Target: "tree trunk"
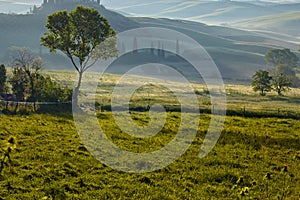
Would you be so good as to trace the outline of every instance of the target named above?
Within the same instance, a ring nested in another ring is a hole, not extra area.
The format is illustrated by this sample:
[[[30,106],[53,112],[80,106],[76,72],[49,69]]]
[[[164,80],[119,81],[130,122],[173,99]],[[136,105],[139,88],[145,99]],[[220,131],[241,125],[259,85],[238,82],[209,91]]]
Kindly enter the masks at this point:
[[[79,92],[81,84],[83,72],[79,72],[79,76],[77,85],[74,90],[73,95],[73,104],[77,107],[79,108],[78,101]]]
[[[282,87],[281,89],[280,85],[277,89],[277,92],[280,97],[281,95]]]
[[[17,112],[19,106],[19,102],[16,102],[16,107],[15,105],[14,113],[18,113]]]
[[[36,94],[34,82],[34,78],[33,76],[29,70],[26,70],[26,72],[30,80],[31,93],[30,96],[31,94],[31,99],[33,102],[33,107],[35,113],[36,110]]]
[[[33,105],[34,111],[35,113],[37,109],[36,108],[36,103],[35,99]]]

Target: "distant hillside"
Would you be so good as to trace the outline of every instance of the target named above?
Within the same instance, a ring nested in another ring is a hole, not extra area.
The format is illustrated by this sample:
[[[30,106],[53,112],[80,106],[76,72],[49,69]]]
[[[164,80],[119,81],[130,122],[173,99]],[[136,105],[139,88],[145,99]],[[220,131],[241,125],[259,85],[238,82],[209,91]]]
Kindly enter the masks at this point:
[[[208,23],[230,23],[236,21],[258,17],[300,10],[300,4],[274,4],[261,1],[232,1],[228,0],[216,1],[180,0],[165,1],[163,0],[146,0],[142,1],[134,0],[114,0],[114,1],[105,2],[109,8],[115,9],[121,12],[128,13],[137,16],[160,17],[191,20]]]
[[[195,22],[179,20],[145,18],[144,18],[132,18],[143,26],[169,28],[183,33],[191,37],[200,43],[210,54],[216,63],[224,77],[233,78],[231,77],[249,78],[257,69],[261,69],[265,67],[265,63],[263,57],[266,52],[271,48],[280,48],[284,47],[298,50],[299,46],[293,42],[288,42],[294,40],[300,41],[292,37],[284,36],[280,34],[268,34],[261,32],[257,32],[245,31],[226,27],[216,26],[209,26],[205,24]]]
[[[243,20],[232,24],[232,26],[239,27],[247,28],[248,29],[265,30],[284,33],[298,37],[300,36],[300,11],[297,11],[295,12],[290,12],[282,14],[273,15],[254,18],[255,19]],[[300,10],[300,6],[299,5],[299,10]]]
[[[43,15],[41,16],[46,16],[49,14],[59,10],[72,10],[78,5],[83,5],[87,7],[92,7],[99,11],[102,15],[108,19],[112,27],[117,31],[122,31],[138,27],[138,24],[118,13],[110,10],[108,10],[103,6],[98,4],[96,1],[92,0],[56,0],[56,3],[49,3],[52,1],[48,0],[49,2],[45,4],[45,3],[40,7],[33,11],[34,14]]]
[[[40,46],[40,39],[43,34],[47,31],[45,27],[47,15],[57,10],[65,10],[63,9],[71,10],[75,8],[77,4],[73,3],[62,6],[58,6],[46,7],[42,6],[38,8],[31,14],[24,14],[20,15],[10,14],[0,14],[0,25],[1,29],[0,34],[0,61],[7,63],[8,61],[8,57],[6,53],[10,46],[22,46],[31,48],[34,52],[42,54],[45,61],[45,66],[49,68],[50,67],[52,68],[58,65],[67,65],[68,63],[64,57],[60,56],[48,55],[49,50],[45,48]],[[103,7],[98,5],[94,7],[101,12],[100,13],[108,19],[112,27],[118,32],[130,29],[139,27],[138,23],[131,20],[118,13],[108,10]]]
[[[276,33],[256,32],[241,30],[228,27],[216,26],[209,26],[205,24],[196,22],[181,20],[174,20],[162,18],[157,19],[141,17],[129,18],[98,5],[94,4],[88,4],[97,9],[107,18],[114,29],[118,32],[139,27],[163,27],[179,31],[191,37],[200,43],[210,54],[216,63],[222,74],[225,78],[244,79],[250,78],[255,71],[266,67],[263,56],[270,48],[279,48],[284,47],[296,50],[299,39],[288,35],[284,35]],[[24,46],[29,47],[42,56],[45,61],[45,68],[66,69],[72,68],[68,60],[62,54],[50,54],[48,49],[40,47],[40,37],[47,31],[44,27],[47,14],[54,12],[56,10],[66,9],[70,10],[76,7],[76,3],[50,7],[45,6],[35,9],[33,14],[19,15],[14,15],[0,14],[0,26],[2,31],[0,33],[0,62],[7,62],[7,48],[11,46]],[[113,68],[113,72],[118,73],[124,71],[122,63],[130,65],[134,61],[145,61],[142,59],[148,59],[161,62],[158,58],[149,55],[134,57],[129,55],[121,62],[116,62],[117,67]],[[170,62],[180,70],[183,71],[189,70],[185,73],[192,75],[193,71],[181,64],[183,62],[172,59],[163,62]],[[231,4],[233,2],[226,2]]]

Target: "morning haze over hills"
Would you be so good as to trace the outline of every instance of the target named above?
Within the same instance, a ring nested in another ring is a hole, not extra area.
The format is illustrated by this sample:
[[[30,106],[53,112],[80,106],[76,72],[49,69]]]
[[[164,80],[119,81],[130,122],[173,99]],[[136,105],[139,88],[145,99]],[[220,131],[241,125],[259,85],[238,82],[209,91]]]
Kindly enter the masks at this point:
[[[298,31],[300,14],[300,3],[287,3],[282,4],[260,1],[185,1],[181,0],[167,1],[139,1],[135,0],[127,1],[116,0],[112,1],[75,1],[61,0],[57,1],[49,0],[45,0],[41,6],[32,7],[31,12],[22,15],[10,14],[0,14],[0,26],[2,31],[0,33],[0,46],[2,51],[0,53],[0,62],[8,63],[7,56],[7,51],[10,46],[25,46],[30,48],[41,55],[45,62],[45,68],[67,69],[71,68],[68,60],[61,55],[50,54],[49,51],[40,46],[40,38],[46,30],[44,26],[46,22],[46,16],[54,11],[66,9],[70,10],[74,9],[76,5],[83,4],[87,6],[96,8],[107,18],[114,29],[119,32],[134,28],[143,27],[159,27],[172,29],[183,33],[191,37],[200,43],[208,52],[214,60],[218,67],[224,78],[233,78],[249,79],[256,70],[265,68],[267,67],[263,58],[264,54],[271,48],[288,48],[296,52],[299,48],[300,36]],[[12,10],[12,4],[7,2],[7,13]],[[5,12],[5,7],[2,6],[0,11]]]

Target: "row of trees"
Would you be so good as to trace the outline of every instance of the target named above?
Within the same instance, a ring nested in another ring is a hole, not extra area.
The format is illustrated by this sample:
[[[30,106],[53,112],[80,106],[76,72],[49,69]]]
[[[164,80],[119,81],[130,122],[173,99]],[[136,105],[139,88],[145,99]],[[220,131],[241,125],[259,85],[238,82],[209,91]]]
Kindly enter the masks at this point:
[[[25,101],[34,103],[34,109],[36,109],[35,102],[57,102],[70,101],[72,96],[72,90],[65,86],[63,86],[54,81],[47,75],[41,74],[42,60],[40,57],[34,55],[30,50],[30,49],[18,47],[12,47],[10,51],[11,60],[10,67],[12,67],[12,74],[9,78],[7,75],[7,71],[4,65],[1,65],[0,70],[0,94],[6,95],[11,92],[16,96],[15,101]]]
[[[267,91],[268,92],[273,90],[277,92],[278,95],[283,95],[283,91],[284,92],[290,89],[290,87],[299,87],[300,82],[296,74],[297,63],[299,59],[296,54],[295,54],[288,49],[274,49],[268,51],[264,57],[267,64],[273,67],[269,70],[260,70],[255,73],[252,78],[252,86],[254,91],[259,91],[261,96],[265,96]]]

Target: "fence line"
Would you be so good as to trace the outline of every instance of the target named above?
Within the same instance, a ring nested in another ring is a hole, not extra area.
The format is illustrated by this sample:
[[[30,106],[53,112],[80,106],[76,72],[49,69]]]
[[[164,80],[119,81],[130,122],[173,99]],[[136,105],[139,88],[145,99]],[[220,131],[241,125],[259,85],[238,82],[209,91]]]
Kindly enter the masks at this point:
[[[241,106],[227,107],[226,112],[228,116],[242,116],[246,117],[255,116],[269,116],[286,117],[290,117],[300,119],[300,111],[298,107],[290,107],[286,108],[282,107],[266,108],[255,108],[239,105]],[[0,105],[6,104],[23,105],[26,107],[26,105],[64,105],[71,104],[73,101],[59,102],[26,102],[10,101],[0,100]],[[216,111],[215,105],[199,105],[199,112],[210,113]],[[181,112],[181,104],[170,104],[166,106],[166,110],[170,112]],[[106,105],[100,104],[97,110],[101,112],[102,111],[111,111],[111,105]],[[148,111],[147,107],[142,106],[138,106],[130,109],[133,111],[139,111],[143,112]],[[125,111],[121,105],[120,111]],[[187,109],[192,112],[194,111]]]
[[[41,105],[52,105],[67,104],[71,104],[72,102],[73,101],[61,102],[24,102],[14,101],[10,101],[0,100],[0,104],[1,102],[4,103],[14,103],[24,105],[34,105],[32,104]]]

